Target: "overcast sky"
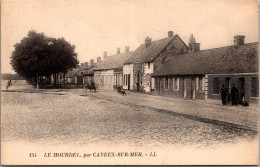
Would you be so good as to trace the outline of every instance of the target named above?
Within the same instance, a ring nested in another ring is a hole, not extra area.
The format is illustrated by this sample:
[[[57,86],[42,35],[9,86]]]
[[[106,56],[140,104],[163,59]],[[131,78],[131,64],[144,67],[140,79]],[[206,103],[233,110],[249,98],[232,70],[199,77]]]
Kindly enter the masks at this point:
[[[99,0],[93,1],[64,1],[60,0],[52,1],[21,1],[2,1],[1,7],[1,30],[1,43],[2,47],[1,52],[1,69],[2,73],[10,72],[14,73],[10,64],[10,58],[11,54],[14,49],[13,45],[21,40],[27,34],[29,30],[35,30],[51,37],[63,37],[72,44],[76,45],[76,52],[81,63],[94,59],[95,63],[98,56],[103,56],[104,51],[108,51],[108,56],[116,54],[116,48],[120,47],[122,52],[124,52],[124,46],[130,46],[131,52],[144,42],[145,37],[148,36],[155,40],[167,37],[167,32],[171,30],[180,36],[187,45],[190,34],[194,34],[197,42],[201,43],[201,49],[214,48],[233,44],[233,35],[246,35],[245,43],[258,42],[258,7],[257,0],[231,1],[210,0],[198,1],[173,1],[175,0],[140,1],[121,0],[115,1],[103,1]]]

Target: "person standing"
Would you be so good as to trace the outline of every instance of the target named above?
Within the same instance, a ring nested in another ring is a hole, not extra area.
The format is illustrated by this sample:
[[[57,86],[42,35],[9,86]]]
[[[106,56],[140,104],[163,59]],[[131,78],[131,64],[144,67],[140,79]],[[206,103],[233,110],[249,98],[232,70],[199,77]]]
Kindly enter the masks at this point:
[[[237,102],[238,90],[235,86],[234,83],[231,89],[231,95],[232,105],[237,105]]]
[[[222,87],[220,91],[222,102],[223,105],[226,105],[226,99],[228,90],[223,84]]]
[[[6,89],[7,91],[10,86],[10,81],[9,79],[6,86]]]

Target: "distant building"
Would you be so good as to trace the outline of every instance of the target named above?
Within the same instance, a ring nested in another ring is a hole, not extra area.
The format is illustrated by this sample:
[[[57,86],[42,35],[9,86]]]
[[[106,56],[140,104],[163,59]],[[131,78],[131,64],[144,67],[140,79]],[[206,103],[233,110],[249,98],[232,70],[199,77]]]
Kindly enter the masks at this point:
[[[239,94],[239,101],[241,102],[244,93],[244,100],[248,102],[258,98],[259,90],[258,84],[259,80],[258,75],[259,68],[258,61],[258,42],[252,43],[244,44],[244,36],[234,36],[234,45],[230,46],[205,50],[199,50],[197,45],[195,50],[190,49],[190,43],[189,46],[189,53],[170,56],[168,58],[153,75],[155,79],[155,94],[188,99],[220,99],[219,91],[223,83],[228,89],[230,95],[231,88],[233,83],[238,88]]]
[[[125,52],[126,53],[120,53],[120,48],[117,48],[117,54],[112,56],[107,56],[107,52],[104,52],[104,59],[98,63],[96,65],[93,69],[94,73],[94,81],[97,87],[102,89],[112,89],[118,86],[122,86],[123,82],[123,64],[132,54],[132,52],[130,52],[130,48],[127,46],[126,45]]]
[[[151,77],[153,73],[157,70],[157,68],[160,64],[164,63],[168,56],[168,54],[179,54],[186,53],[188,49],[187,45],[186,45],[178,35],[174,35],[172,30],[168,32],[168,36],[169,37],[154,41],[148,37],[145,39],[145,43],[142,44],[133,52],[131,57],[124,63],[123,70],[123,89],[131,90],[139,92],[151,92],[154,88],[155,83],[153,78]]]
[[[66,76],[65,74],[66,78],[66,83],[71,84],[81,85],[82,87],[83,83],[83,73],[86,66],[85,67],[85,63],[81,63],[81,65],[80,65],[76,68],[67,72]]]
[[[74,83],[73,78],[74,80],[73,76],[75,72],[75,70],[70,70],[70,72],[69,70],[65,76],[66,78],[66,83],[70,84]]]
[[[83,71],[83,84],[85,85],[91,81],[94,81],[94,73],[93,69],[94,67],[94,63],[90,65],[89,65],[87,61],[85,64],[85,67]]]

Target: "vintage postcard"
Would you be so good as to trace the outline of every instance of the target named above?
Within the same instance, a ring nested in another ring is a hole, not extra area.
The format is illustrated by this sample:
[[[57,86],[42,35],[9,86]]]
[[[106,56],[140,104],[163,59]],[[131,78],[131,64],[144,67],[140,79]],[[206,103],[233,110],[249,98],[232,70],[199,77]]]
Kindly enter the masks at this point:
[[[2,0],[1,5],[1,165],[8,165],[255,165],[259,164],[259,69],[258,0],[229,1],[219,0],[61,0]]]

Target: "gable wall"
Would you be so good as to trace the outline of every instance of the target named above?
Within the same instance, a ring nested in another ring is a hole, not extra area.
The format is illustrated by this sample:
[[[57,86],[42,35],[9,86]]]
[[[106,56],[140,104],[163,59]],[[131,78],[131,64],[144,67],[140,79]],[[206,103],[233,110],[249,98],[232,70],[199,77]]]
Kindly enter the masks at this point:
[[[184,44],[179,37],[177,37],[173,39],[160,54],[159,57],[158,55],[154,61],[154,71],[156,71],[158,67],[166,61],[167,61],[168,56],[169,58],[169,52],[172,55],[174,55],[186,53],[188,52],[186,45],[184,45]]]

